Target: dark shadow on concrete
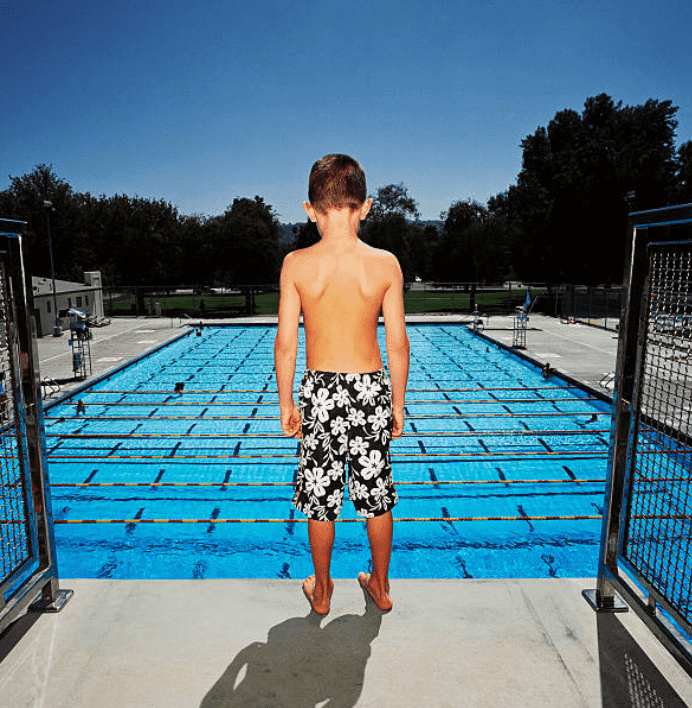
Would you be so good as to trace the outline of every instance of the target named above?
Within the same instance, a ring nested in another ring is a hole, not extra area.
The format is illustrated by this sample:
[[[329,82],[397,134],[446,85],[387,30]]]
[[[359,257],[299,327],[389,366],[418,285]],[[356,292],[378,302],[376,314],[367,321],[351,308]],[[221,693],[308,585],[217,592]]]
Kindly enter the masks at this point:
[[[651,661],[614,614],[598,613],[597,618],[602,704],[606,708],[687,708],[684,702]]]
[[[6,629],[0,636],[0,664],[4,661],[12,650],[40,618],[42,614],[34,612],[28,612],[20,617],[12,623]]]
[[[372,641],[378,636],[382,615],[373,603],[368,601],[364,615],[343,615],[330,621],[312,612],[306,617],[289,619],[269,629],[267,643],[255,642],[242,649],[202,701],[201,708],[219,708],[256,705],[265,708],[313,708],[317,704],[328,701],[328,705],[346,708],[355,705],[361,693]]]

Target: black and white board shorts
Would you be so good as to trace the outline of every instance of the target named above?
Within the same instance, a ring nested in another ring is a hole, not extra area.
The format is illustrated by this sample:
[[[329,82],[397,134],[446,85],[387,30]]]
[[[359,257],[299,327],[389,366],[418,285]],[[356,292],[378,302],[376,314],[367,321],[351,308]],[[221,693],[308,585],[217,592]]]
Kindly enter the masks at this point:
[[[358,515],[369,518],[381,515],[392,509],[398,500],[393,482],[389,446],[393,426],[391,385],[386,370],[359,374],[316,371],[308,369],[303,376],[299,393],[299,406],[302,418],[302,440],[300,466],[295,488],[294,505],[310,519],[329,521],[337,519],[342,509],[348,469],[348,490]]]

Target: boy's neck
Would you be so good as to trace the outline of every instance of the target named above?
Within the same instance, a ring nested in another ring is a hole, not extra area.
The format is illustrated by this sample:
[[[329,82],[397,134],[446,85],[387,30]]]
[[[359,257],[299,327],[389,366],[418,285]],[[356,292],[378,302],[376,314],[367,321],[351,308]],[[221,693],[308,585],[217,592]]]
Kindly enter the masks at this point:
[[[358,231],[360,223],[360,216],[358,211],[346,209],[332,209],[325,212],[317,212],[316,217],[318,229],[321,235],[321,241],[328,243],[345,243],[356,242],[358,239]]]

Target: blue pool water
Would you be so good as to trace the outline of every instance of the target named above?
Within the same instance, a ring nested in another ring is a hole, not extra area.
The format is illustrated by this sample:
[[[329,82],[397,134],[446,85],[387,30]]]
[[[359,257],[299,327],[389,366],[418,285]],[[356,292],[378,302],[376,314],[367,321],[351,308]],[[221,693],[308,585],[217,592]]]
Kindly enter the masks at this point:
[[[263,326],[206,327],[199,338],[192,332],[49,410],[45,419],[60,574],[64,577],[144,578],[302,577],[312,572],[305,523],[291,503],[299,442],[281,435],[273,363],[274,328]],[[405,436],[391,444],[395,479],[399,491],[391,572],[393,577],[420,578],[593,576],[596,572],[609,434],[610,405],[557,378],[543,380],[539,368],[458,325],[410,325],[411,359]],[[365,528],[348,502],[338,529],[332,564],[334,577],[354,576],[367,566],[369,555]],[[86,416],[76,416],[76,398],[86,403]],[[301,339],[296,383],[305,364]],[[184,382],[184,393],[174,394],[175,383]],[[384,355],[384,330],[379,332]]]

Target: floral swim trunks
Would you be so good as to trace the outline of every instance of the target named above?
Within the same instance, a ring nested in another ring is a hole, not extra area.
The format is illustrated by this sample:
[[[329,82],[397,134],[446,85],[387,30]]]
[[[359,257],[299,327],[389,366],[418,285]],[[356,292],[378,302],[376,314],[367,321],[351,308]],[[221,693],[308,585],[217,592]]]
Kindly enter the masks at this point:
[[[373,373],[355,374],[314,371],[307,369],[303,377],[299,394],[299,405],[302,417],[302,444],[301,457],[293,504],[310,519],[332,521],[339,517],[343,503],[347,464],[349,495],[359,515],[367,518],[383,515],[399,501],[393,484],[389,445],[393,425],[391,385],[385,369],[381,369]]]

